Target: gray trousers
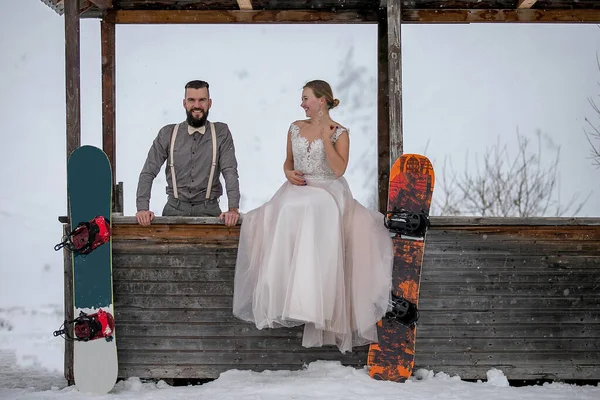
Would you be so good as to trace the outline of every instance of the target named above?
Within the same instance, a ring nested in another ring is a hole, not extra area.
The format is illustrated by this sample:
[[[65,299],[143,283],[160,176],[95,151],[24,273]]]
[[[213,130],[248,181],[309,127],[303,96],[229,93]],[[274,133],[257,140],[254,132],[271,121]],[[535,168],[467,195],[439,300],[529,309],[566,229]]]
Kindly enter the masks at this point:
[[[162,216],[173,216],[208,217],[218,217],[222,212],[218,203],[218,199],[213,199],[196,203],[191,203],[179,200],[169,195],[167,202],[163,209]]]

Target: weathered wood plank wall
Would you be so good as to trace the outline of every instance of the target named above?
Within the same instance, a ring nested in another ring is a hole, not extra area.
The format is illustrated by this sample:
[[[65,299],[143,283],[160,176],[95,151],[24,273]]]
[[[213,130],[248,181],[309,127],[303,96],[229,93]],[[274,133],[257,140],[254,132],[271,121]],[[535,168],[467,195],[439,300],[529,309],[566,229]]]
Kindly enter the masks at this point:
[[[433,218],[426,248],[420,298],[421,318],[417,331],[416,367],[460,375],[464,379],[485,379],[489,368],[501,368],[509,379],[600,379],[600,219],[567,220],[563,219],[467,219]],[[216,224],[213,219],[186,219],[160,218],[149,228],[138,227],[132,217],[113,217],[113,271],[120,377],[189,378],[211,378],[228,369],[297,369],[316,359],[339,360],[344,364],[362,367],[366,360],[366,347],[359,348],[355,353],[343,355],[332,347],[309,349],[301,347],[301,328],[258,331],[250,324],[239,321],[231,315],[232,285],[239,229]]]
[[[530,221],[542,225],[510,225],[508,220],[499,226],[438,224],[428,237],[421,287],[421,319],[417,334],[416,365],[422,367],[459,375],[464,378],[484,378],[490,368],[501,368],[509,379],[600,379],[600,227],[597,220],[588,220],[589,225],[574,225],[572,220],[539,220]]]
[[[222,225],[154,225],[149,229],[131,225],[114,225],[113,264],[116,317],[119,325],[118,339],[120,376],[160,377],[165,378],[216,378],[220,372],[233,368],[261,370],[268,369],[298,369],[304,364],[318,359],[342,360],[346,363],[358,365],[366,358],[366,354],[341,355],[338,351],[326,348],[308,350],[301,346],[301,329],[258,330],[251,325],[236,319],[231,313],[235,262],[239,228],[227,228]]]

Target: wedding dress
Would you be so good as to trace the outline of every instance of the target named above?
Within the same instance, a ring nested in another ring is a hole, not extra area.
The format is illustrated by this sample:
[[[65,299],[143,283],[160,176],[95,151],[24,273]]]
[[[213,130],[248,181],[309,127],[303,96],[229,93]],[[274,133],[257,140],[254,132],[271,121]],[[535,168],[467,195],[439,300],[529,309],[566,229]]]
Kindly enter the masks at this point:
[[[336,345],[341,352],[351,351],[353,346],[377,342],[376,324],[386,312],[390,298],[393,255],[390,234],[383,224],[383,214],[366,208],[355,200],[344,177],[337,178],[327,162],[322,140],[318,139],[311,142],[301,135],[300,128],[294,122],[290,129],[295,170],[303,172],[307,186],[296,186],[286,181],[268,202],[244,215],[241,228],[234,283],[233,313],[240,319],[254,323],[258,329],[305,325],[302,345],[306,347]],[[335,143],[345,129],[339,127],[330,139]]]

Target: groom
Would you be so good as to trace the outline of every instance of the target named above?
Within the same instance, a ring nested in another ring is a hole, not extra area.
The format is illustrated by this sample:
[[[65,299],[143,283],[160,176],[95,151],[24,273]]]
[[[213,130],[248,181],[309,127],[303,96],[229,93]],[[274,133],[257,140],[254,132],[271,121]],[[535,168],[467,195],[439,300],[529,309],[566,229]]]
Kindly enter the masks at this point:
[[[199,80],[194,80],[185,84],[185,96],[183,103],[187,117],[183,123],[166,125],[160,130],[151,147],[139,177],[136,202],[137,208],[136,218],[140,225],[148,226],[154,218],[155,214],[149,210],[150,195],[153,182],[163,164],[167,160],[166,172],[168,200],[162,212],[162,216],[209,216],[218,217],[229,226],[235,225],[239,218],[239,179],[233,139],[228,127],[225,123],[207,121],[212,102],[209,96],[209,83]],[[228,211],[222,212],[218,203],[223,191],[219,178],[220,174],[224,176],[228,200]]]

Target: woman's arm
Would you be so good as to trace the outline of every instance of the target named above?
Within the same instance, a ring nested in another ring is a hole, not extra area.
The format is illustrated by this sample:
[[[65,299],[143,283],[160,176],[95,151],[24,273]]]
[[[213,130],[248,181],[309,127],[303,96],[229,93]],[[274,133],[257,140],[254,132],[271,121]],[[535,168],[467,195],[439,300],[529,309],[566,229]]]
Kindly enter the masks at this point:
[[[344,174],[347,167],[349,155],[349,136],[347,130],[343,130],[345,131],[340,135],[334,144],[331,140],[331,133],[328,134],[326,138],[323,138],[324,147],[328,164],[337,177],[340,177]]]
[[[306,185],[306,182],[301,171],[294,170],[294,163],[292,147],[291,136],[291,132],[288,132],[287,139],[287,152],[286,159],[283,166],[284,173],[289,182],[295,185],[299,185],[301,186]]]

